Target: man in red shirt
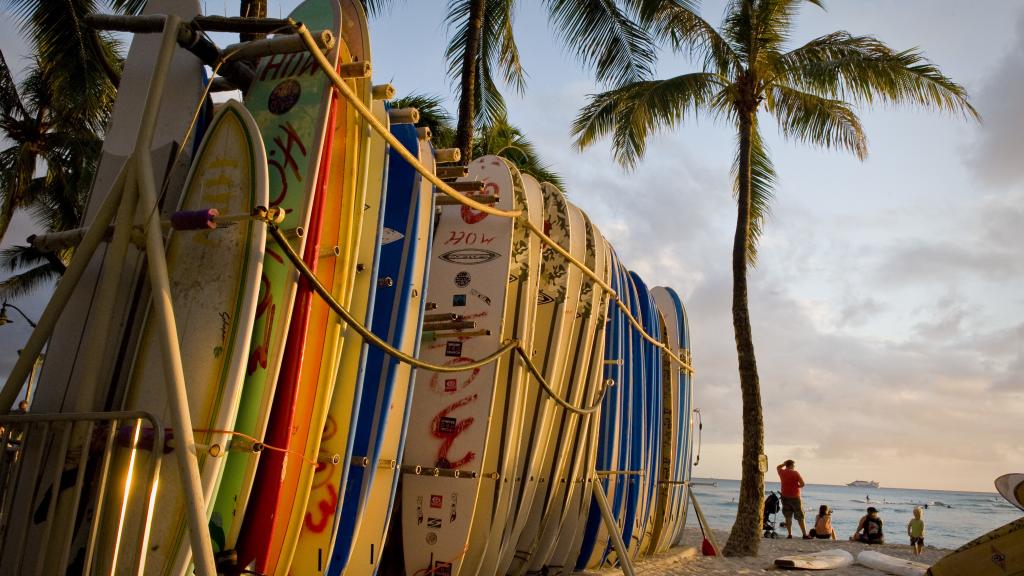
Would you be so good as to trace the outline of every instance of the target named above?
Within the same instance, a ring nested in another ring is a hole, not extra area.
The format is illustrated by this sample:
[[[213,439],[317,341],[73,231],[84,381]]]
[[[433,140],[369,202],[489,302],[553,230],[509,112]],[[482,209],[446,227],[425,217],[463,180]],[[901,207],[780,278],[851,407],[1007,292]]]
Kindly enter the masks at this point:
[[[795,469],[795,462],[790,459],[777,466],[777,471],[780,477],[782,509],[788,534],[787,538],[792,538],[792,517],[796,517],[804,539],[811,538],[807,533],[801,499],[801,488],[806,485],[800,474]]]

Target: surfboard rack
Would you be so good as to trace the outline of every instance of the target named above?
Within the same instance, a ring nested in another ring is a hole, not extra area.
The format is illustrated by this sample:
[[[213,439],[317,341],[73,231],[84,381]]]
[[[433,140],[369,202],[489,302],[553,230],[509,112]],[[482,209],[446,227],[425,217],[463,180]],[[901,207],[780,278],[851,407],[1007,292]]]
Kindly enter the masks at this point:
[[[10,373],[0,395],[0,405],[9,406],[13,404],[43,347],[53,333],[58,320],[113,221],[114,225],[111,244],[106,253],[112,266],[104,266],[99,281],[98,297],[92,306],[99,318],[107,318],[103,311],[111,309],[116,292],[112,287],[120,280],[121,266],[134,226],[136,213],[144,215],[146,270],[152,294],[152,316],[163,359],[162,363],[171,427],[183,446],[195,446],[174,311],[172,305],[164,240],[157,201],[159,192],[151,151],[162,101],[167,92],[167,74],[183,33],[199,43],[206,38],[192,27],[183,25],[179,16],[172,14],[160,18],[161,38],[133,149],[80,241],[73,257]],[[196,572],[202,576],[215,576],[216,570],[212,544],[206,517],[207,504],[202,488],[197,456],[194,450],[174,450],[174,455],[183,490],[190,545]],[[87,355],[79,383],[80,397],[92,402],[99,394],[100,355]],[[99,347],[107,343],[112,324],[108,321],[93,325],[84,337]],[[138,547],[124,549],[134,562],[141,562],[148,547],[141,540]],[[99,503],[103,503],[106,483],[99,488]],[[58,498],[51,498],[51,517]],[[219,62],[217,67],[231,67],[232,63]],[[64,445],[72,439],[69,426]],[[157,434],[153,442],[162,442],[162,435]],[[44,415],[51,419],[69,415]],[[154,421],[154,430],[164,429]],[[98,533],[95,525],[90,537]],[[98,513],[93,522],[100,522]],[[218,61],[222,55],[216,51]]]
[[[123,450],[118,438],[125,425],[136,431],[164,429],[156,415],[141,411],[115,412],[0,414],[0,515],[4,519],[0,531],[0,551],[20,551],[5,556],[16,559],[18,566],[5,566],[14,573],[44,573],[44,568],[60,574],[66,573],[73,554],[82,558],[81,573],[92,573],[99,554],[113,554],[108,546],[135,547],[141,553],[129,555],[119,567],[137,571],[147,547],[152,510],[149,503],[156,486],[165,447],[163,434],[149,434],[147,450],[139,446],[140,433],[128,435],[130,449],[138,448],[137,489],[125,497],[120,510],[105,510],[103,493],[110,479],[110,468],[115,451]],[[70,520],[89,532],[83,548],[76,548],[73,539],[50,539],[50,526],[57,513],[58,497],[25,497],[18,494],[18,474],[26,462],[39,459],[44,450],[56,451],[55,457],[67,464],[56,469],[51,484],[71,493],[75,512]],[[128,513],[141,515],[145,529],[131,533],[121,533],[115,542],[102,544],[96,540],[101,519],[112,515],[122,518]],[[33,523],[45,526],[37,558],[27,558],[22,551]],[[99,470],[98,483],[100,495],[88,512],[79,503],[89,497],[91,480],[85,471],[96,466]],[[143,454],[161,454],[155,458]]]
[[[308,51],[302,38],[293,33],[293,28],[288,20],[200,16],[186,22],[179,21],[176,31],[176,41],[182,47],[188,50],[229,82],[231,87],[219,84],[218,88],[247,90],[255,78],[255,70],[245,61],[268,55],[298,53]],[[97,30],[129,32],[134,33],[163,33],[167,17],[161,15],[130,16],[103,14],[89,14],[84,17],[85,24]],[[205,32],[225,32],[276,33],[280,36],[229,45],[223,50],[219,48],[206,36]],[[329,30],[313,32],[314,40],[320,49],[331,50],[337,41]]]

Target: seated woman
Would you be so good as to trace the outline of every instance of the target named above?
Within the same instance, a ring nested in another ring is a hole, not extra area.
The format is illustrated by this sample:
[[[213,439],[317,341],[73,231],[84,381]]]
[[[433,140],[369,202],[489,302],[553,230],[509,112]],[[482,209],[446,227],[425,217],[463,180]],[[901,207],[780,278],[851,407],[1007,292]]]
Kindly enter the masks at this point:
[[[884,544],[883,523],[881,519],[878,515],[878,511],[873,507],[868,507],[866,515],[861,518],[856,531],[850,540],[871,544]]]
[[[821,505],[819,509],[819,513],[816,518],[814,527],[808,532],[812,538],[823,539],[829,539],[836,540],[836,535],[831,523],[831,511],[827,505]]]

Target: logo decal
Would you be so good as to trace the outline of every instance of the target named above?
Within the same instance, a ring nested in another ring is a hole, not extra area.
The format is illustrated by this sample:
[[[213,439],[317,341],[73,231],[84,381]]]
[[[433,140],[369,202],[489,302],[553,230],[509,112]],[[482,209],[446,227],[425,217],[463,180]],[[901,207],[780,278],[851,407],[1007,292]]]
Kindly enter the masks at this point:
[[[443,495],[430,495],[430,508],[443,508]]]
[[[285,113],[291,109],[298,101],[301,95],[301,86],[299,82],[293,79],[288,79],[279,83],[272,91],[268,98],[267,110],[276,115],[280,115]]]
[[[423,522],[423,510],[422,512],[423,496],[416,496],[416,507],[417,521],[417,525],[421,525]]]
[[[380,244],[383,246],[402,239],[405,238],[403,234],[397,231],[387,227],[383,227]]]
[[[457,294],[453,296],[453,307],[465,307],[467,304],[467,296],[464,294]]]
[[[460,341],[449,341],[446,343],[445,356],[450,357],[460,357],[462,354],[463,343]]]
[[[542,305],[554,302],[554,298],[553,298],[542,291],[538,291],[538,299],[537,301],[538,305]]]
[[[457,287],[463,288],[467,286],[471,283],[472,278],[470,274],[466,271],[462,271],[457,273],[454,280]]]
[[[451,434],[455,432],[457,427],[457,419],[452,417],[442,417],[438,423],[438,432],[442,434]]]
[[[471,289],[471,293],[482,301],[487,305],[491,305],[491,299],[487,296],[480,292],[475,289]]]
[[[457,391],[457,379],[446,379],[444,383],[444,392],[453,392]]]
[[[427,517],[427,527],[437,529],[441,528],[442,524],[442,519],[434,517]]]
[[[477,248],[465,248],[446,252],[440,255],[441,259],[453,264],[472,265],[476,265],[489,262],[499,257],[498,253],[488,250]]]
[[[436,533],[432,532],[428,532],[426,536],[426,541],[428,545],[434,545],[437,541],[437,537]]]

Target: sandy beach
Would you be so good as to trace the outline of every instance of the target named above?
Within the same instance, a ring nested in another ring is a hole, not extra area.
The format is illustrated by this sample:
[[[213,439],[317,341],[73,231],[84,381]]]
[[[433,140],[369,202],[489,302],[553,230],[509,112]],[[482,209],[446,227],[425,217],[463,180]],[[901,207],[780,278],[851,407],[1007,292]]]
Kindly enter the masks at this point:
[[[775,568],[773,564],[774,559],[782,556],[821,551],[828,549],[843,548],[855,556],[861,551],[869,549],[893,556],[910,559],[925,563],[933,563],[950,551],[927,546],[920,557],[914,558],[911,548],[905,544],[867,545],[846,541],[787,539],[762,539],[758,557],[744,558],[704,557],[699,554],[701,534],[698,528],[686,528],[681,546],[663,554],[652,557],[636,565],[636,574],[648,576],[724,576],[791,571]],[[876,576],[885,573],[855,564],[846,568],[826,571],[831,576]],[[606,569],[606,570],[582,572],[588,575],[622,574],[620,570]],[[715,535],[719,545],[723,547],[728,536],[728,532],[716,530]]]

